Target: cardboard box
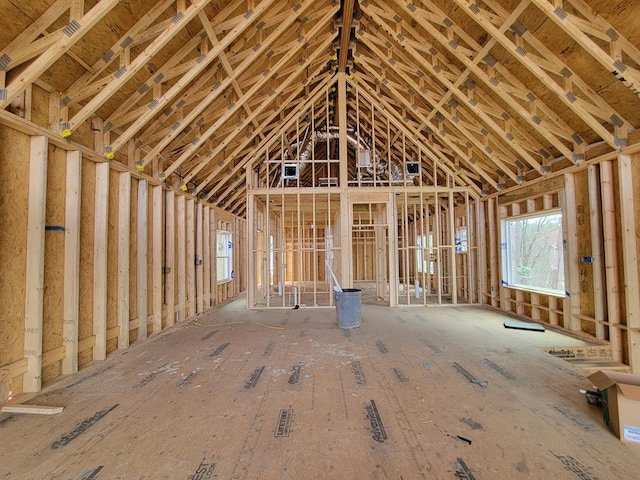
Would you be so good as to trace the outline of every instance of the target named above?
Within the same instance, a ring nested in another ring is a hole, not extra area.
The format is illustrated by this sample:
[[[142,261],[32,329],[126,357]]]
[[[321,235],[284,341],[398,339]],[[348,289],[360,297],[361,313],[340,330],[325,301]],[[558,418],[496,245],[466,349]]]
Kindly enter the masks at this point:
[[[635,375],[617,372],[600,370],[587,377],[603,394],[603,414],[605,422],[622,442],[640,444],[640,375]]]

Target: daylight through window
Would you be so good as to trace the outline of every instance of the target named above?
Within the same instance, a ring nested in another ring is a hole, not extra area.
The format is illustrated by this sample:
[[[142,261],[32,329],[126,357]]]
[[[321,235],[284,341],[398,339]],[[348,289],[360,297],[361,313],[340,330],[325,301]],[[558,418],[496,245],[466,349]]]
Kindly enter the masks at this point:
[[[540,291],[565,295],[562,215],[560,211],[509,218],[502,221],[502,232],[503,236],[502,251],[503,280],[507,285],[535,291]]]
[[[216,251],[217,269],[217,282],[222,282],[229,281],[233,278],[232,261],[232,236],[231,232],[225,231],[217,231],[217,247]]]

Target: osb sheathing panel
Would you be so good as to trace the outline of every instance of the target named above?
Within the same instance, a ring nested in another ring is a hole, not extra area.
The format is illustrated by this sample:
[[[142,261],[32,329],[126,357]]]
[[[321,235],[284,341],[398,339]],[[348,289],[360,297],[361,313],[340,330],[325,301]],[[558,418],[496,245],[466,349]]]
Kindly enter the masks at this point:
[[[43,335],[42,352],[48,352],[59,347],[63,346],[63,320],[64,282],[64,256],[65,234],[64,230],[45,230],[44,288],[43,315]],[[50,146],[48,152],[46,211],[46,217],[45,221],[47,226],[64,228],[65,222],[66,178],[66,151]],[[42,368],[42,381],[46,382],[60,375],[61,368],[60,361]]]
[[[32,85],[32,98],[31,121],[46,128],[49,124],[49,100],[50,94],[44,90],[35,85]]]
[[[17,2],[2,1],[2,14],[4,18],[9,18],[12,20],[4,23],[0,31],[0,45],[4,46],[21,33],[37,18],[45,11],[46,6],[42,5],[33,5],[37,2],[19,2],[23,5],[18,6]]]
[[[95,207],[95,180],[96,170],[94,161],[83,160],[82,167],[80,238],[80,287],[79,302],[79,341],[93,336],[93,282],[94,276],[93,267],[94,249],[93,251],[94,237]],[[93,349],[89,348],[83,352],[79,352],[79,366],[83,366],[92,360]]]
[[[30,143],[28,136],[0,124],[0,266],[0,304],[2,308],[0,319],[0,366],[14,362],[23,358],[24,350],[25,281],[28,191],[29,179],[29,162],[24,160],[29,158]]]
[[[119,173],[112,170],[109,173],[109,190],[108,235],[109,240],[107,250],[107,330],[118,326],[117,310],[118,306],[117,278],[118,270],[118,251],[117,246],[118,230],[119,182]],[[117,338],[113,338],[107,341],[107,352],[111,352],[117,348]]]

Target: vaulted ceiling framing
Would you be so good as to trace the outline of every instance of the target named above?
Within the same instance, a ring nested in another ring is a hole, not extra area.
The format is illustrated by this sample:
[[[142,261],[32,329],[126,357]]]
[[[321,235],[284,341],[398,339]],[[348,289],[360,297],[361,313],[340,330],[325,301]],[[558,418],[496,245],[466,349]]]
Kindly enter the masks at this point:
[[[479,193],[489,194],[557,173],[597,156],[637,149],[635,130],[640,124],[640,27],[640,5],[635,1],[575,0],[352,0],[334,1],[298,0],[120,0],[45,0],[30,2],[7,2],[6,15],[14,20],[0,35],[0,106],[82,144],[86,131],[101,129],[104,136],[104,155],[238,213],[244,213],[245,167],[252,164],[280,138],[296,144],[298,133],[327,118],[334,123],[336,73],[348,75],[347,114],[351,128],[377,132],[380,148],[410,137],[409,154],[437,164],[457,180]],[[24,112],[33,88],[44,89],[51,98],[47,115]],[[316,104],[310,116],[308,102]]]

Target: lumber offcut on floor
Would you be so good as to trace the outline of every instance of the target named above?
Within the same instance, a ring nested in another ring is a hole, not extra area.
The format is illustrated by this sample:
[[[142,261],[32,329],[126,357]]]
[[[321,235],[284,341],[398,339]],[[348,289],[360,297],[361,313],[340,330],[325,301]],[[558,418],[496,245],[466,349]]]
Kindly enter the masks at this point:
[[[588,404],[578,389],[591,387],[585,371],[542,351],[539,347],[578,345],[580,341],[549,330],[544,333],[505,329],[501,314],[477,307],[390,308],[363,305],[362,327],[348,331],[337,328],[333,309],[248,311],[241,298],[166,331],[51,387],[27,403],[65,406],[63,414],[48,416],[0,414],[0,477],[14,479],[416,479],[634,479],[640,469],[639,446],[623,444],[603,426],[600,408]]]

